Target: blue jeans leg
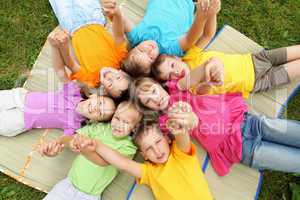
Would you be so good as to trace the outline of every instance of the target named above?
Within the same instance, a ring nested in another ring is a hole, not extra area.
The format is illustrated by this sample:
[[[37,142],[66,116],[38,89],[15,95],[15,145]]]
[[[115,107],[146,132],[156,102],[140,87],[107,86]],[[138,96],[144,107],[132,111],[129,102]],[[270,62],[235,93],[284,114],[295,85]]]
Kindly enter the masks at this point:
[[[263,116],[258,116],[247,114],[245,122],[243,128],[243,156],[242,163],[261,170],[266,169],[277,170],[279,171],[300,173],[300,122],[290,120],[274,119],[267,118]]]

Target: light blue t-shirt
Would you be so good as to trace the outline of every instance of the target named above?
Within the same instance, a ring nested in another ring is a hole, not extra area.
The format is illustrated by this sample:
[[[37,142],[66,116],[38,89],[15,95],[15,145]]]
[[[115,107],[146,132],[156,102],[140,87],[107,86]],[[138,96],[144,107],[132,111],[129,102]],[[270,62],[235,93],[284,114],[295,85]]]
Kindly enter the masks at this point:
[[[153,40],[157,42],[161,54],[167,54],[172,55],[183,56],[183,51],[180,46],[179,40],[190,28],[193,22],[194,14],[194,4],[192,0],[149,0],[144,18],[137,26],[135,26],[131,32],[127,33],[127,37],[132,47],[134,47],[143,41],[148,40]]]

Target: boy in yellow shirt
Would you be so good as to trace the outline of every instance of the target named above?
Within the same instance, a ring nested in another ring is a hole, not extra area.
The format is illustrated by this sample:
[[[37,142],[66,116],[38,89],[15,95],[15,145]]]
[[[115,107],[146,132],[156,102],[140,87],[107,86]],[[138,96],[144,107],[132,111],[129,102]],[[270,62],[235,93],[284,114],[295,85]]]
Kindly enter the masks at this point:
[[[220,94],[230,92],[242,92],[244,97],[247,98],[251,92],[256,92],[265,91],[278,86],[289,83],[291,81],[300,77],[300,45],[270,50],[263,50],[257,53],[235,54],[231,54],[215,51],[207,51],[203,50],[207,45],[215,34],[217,21],[216,16],[210,16],[206,22],[203,34],[192,48],[186,52],[185,56],[181,58],[175,56],[161,55],[152,68],[152,72],[156,79],[163,81],[181,79],[178,83],[179,88],[184,89],[190,89],[192,93],[201,94]]]
[[[131,160],[123,156],[115,150],[113,150],[101,142],[85,138],[81,136],[76,136],[79,151],[80,150],[86,150],[95,151],[110,164],[118,168],[127,172],[137,178],[138,183],[148,185],[152,190],[156,199],[161,200],[180,200],[184,199],[195,200],[212,200],[213,198],[210,192],[206,181],[200,167],[199,162],[196,156],[196,148],[191,142],[189,136],[188,131],[196,127],[198,122],[198,119],[192,110],[188,103],[179,102],[170,108],[168,125],[175,139],[173,141],[167,136],[162,134],[157,124],[152,124],[140,127],[134,139],[140,150],[141,154],[147,162],[143,164]]]

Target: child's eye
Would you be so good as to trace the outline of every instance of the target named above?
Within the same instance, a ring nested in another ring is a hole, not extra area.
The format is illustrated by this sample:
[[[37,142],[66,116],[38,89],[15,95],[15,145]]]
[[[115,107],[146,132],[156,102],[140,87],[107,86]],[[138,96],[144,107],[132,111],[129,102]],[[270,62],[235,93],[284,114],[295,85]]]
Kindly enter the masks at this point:
[[[152,94],[155,94],[156,93],[156,89],[153,89]]]
[[[175,66],[174,63],[172,63],[171,66],[172,70]]]
[[[155,143],[157,144],[161,142],[161,140],[159,140]]]

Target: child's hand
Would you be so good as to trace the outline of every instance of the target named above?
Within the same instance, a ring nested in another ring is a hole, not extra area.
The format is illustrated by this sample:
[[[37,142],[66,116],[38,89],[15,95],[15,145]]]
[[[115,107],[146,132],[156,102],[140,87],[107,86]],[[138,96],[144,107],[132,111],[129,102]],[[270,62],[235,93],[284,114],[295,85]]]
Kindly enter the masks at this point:
[[[207,14],[210,15],[216,15],[221,9],[221,0],[211,0],[211,2],[210,6],[207,11]]]
[[[70,147],[72,151],[77,153],[84,152],[95,152],[96,150],[97,145],[96,141],[82,135],[78,134],[74,136],[74,137],[70,142]]]
[[[39,146],[37,152],[42,156],[54,157],[55,156],[59,154],[63,150],[64,146],[63,144],[59,143],[56,141],[49,141],[51,142],[44,143]]]
[[[55,29],[55,30],[50,33],[48,37],[48,40],[51,45],[58,48],[61,47],[67,46],[68,44],[69,39],[70,35],[66,30]]]
[[[224,66],[221,60],[217,58],[210,58],[205,64],[205,79],[206,83],[208,83],[212,85],[222,85],[224,81]]]
[[[198,126],[198,118],[194,112],[193,112],[191,107],[188,103],[179,101],[181,102],[179,102],[175,103],[170,109],[169,107],[168,114],[169,119],[167,122],[167,126],[171,131],[174,134],[180,134],[188,132],[188,131],[193,129]]]
[[[196,5],[197,9],[201,9],[203,11],[207,11],[208,10],[210,6],[211,0],[198,0],[196,3]]]
[[[111,19],[112,19],[114,15],[119,14],[120,14],[120,10],[118,5],[117,4],[116,0],[101,0],[101,3],[104,15]]]

